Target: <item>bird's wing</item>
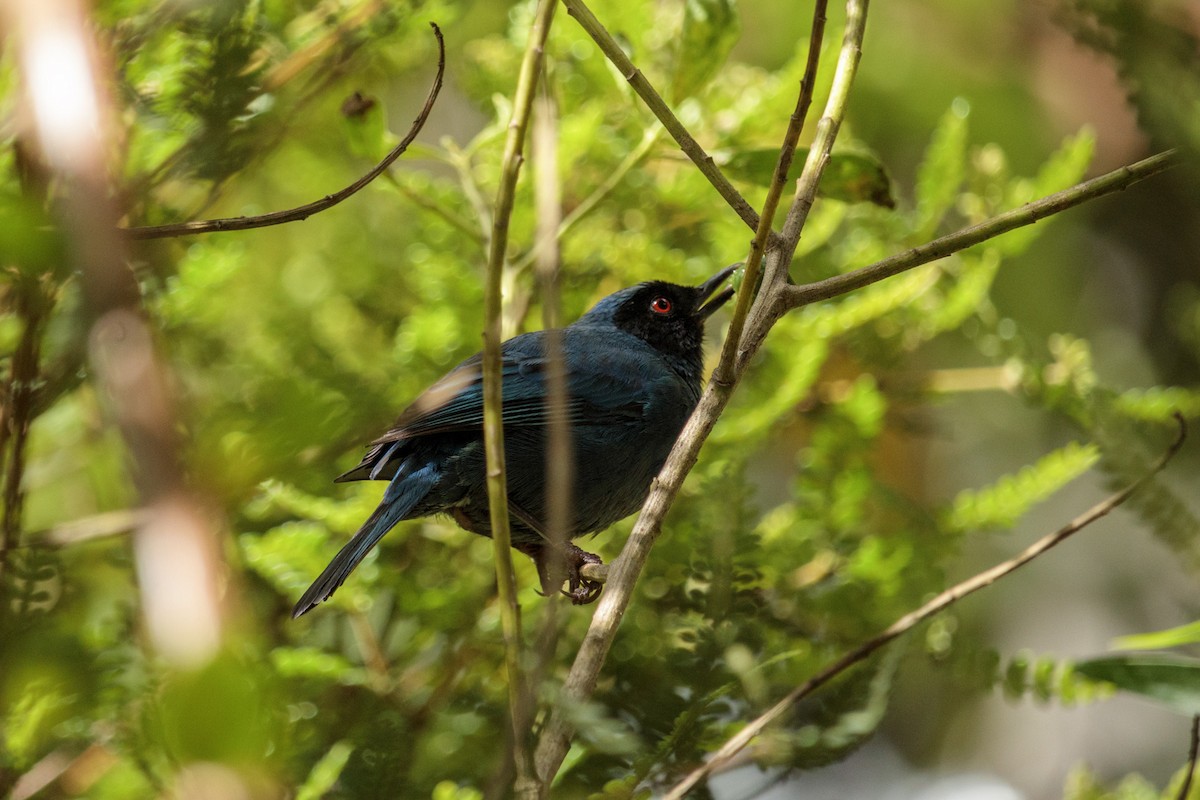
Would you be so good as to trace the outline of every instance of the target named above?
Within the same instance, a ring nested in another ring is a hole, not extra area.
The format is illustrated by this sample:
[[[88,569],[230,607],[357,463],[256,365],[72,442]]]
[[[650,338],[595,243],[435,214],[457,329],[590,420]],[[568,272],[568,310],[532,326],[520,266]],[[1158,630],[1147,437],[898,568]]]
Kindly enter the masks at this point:
[[[396,443],[434,434],[477,431],[483,423],[483,399],[481,357],[476,355],[461,364],[420,395],[398,418],[390,429],[372,442],[372,446],[358,466],[336,479],[340,481],[371,479],[382,476],[381,468]],[[568,355],[568,399],[564,410],[570,424],[612,424],[639,418],[643,412],[639,389],[642,379],[634,363],[626,364],[624,358],[597,357],[589,352],[586,357]],[[540,339],[518,337],[506,343],[502,358],[502,418],[506,426],[543,426],[549,423],[550,414],[546,404],[548,359],[544,356]]]

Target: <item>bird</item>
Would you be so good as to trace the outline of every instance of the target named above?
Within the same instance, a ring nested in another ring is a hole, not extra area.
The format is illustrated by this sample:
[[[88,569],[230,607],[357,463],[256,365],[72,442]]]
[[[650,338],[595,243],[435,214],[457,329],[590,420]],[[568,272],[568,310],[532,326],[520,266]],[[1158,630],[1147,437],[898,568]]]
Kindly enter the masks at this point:
[[[701,394],[704,321],[735,294],[733,288],[718,290],[736,269],[734,264],[694,287],[652,279],[607,295],[575,322],[559,330],[567,387],[564,412],[569,426],[573,465],[567,540],[598,532],[638,510]],[[459,364],[411,403],[384,434],[374,440],[358,465],[336,478],[335,482],[378,480],[388,482],[379,505],[296,603],[291,616],[296,619],[330,597],[381,538],[399,522],[446,512],[466,531],[491,536],[483,438],[482,355],[478,353]],[[534,559],[544,593],[559,590],[578,605],[596,600],[603,585],[580,575],[581,567],[601,560],[568,541],[552,540],[546,529],[546,445],[551,414],[547,401],[547,332],[539,331],[517,335],[501,344],[502,413],[512,547]]]

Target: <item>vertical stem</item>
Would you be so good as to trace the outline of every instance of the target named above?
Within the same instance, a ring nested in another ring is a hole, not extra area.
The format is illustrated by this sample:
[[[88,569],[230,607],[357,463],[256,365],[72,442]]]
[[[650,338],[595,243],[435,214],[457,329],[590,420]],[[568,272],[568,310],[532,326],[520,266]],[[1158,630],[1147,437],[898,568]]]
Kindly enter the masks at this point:
[[[555,546],[565,545],[569,538],[571,491],[574,476],[570,427],[565,413],[568,396],[568,385],[561,327],[560,254],[558,239],[562,219],[561,190],[558,173],[557,135],[558,131],[557,109],[553,98],[544,84],[535,108],[534,142],[535,158],[534,167],[537,222],[537,242],[533,250],[534,262],[542,300],[542,317],[545,347],[548,422],[545,472],[546,478],[546,534]],[[552,653],[557,631],[556,617],[562,596],[556,593],[548,597],[538,639],[538,665],[544,665]],[[551,574],[558,574],[558,569],[564,566],[560,546],[549,556]]]
[[[18,298],[16,312],[24,323],[20,339],[12,358],[0,439],[0,452],[11,441],[11,449],[0,453],[0,458],[7,454],[3,493],[4,505],[0,546],[0,579],[8,569],[10,554],[19,544],[25,495],[22,486],[27,438],[32,420],[38,374],[39,350],[43,309],[38,286],[17,286]],[[7,612],[8,603],[0,601],[0,616]]]
[[[510,710],[513,726],[513,753],[516,771],[516,795],[536,798],[541,791],[532,764],[527,732],[519,725],[529,689],[524,678],[519,607],[516,594],[507,501],[503,433],[501,332],[503,267],[506,259],[509,225],[534,93],[557,0],[539,0],[519,74],[505,147],[492,224],[485,290],[485,319],[483,359],[484,425],[490,519],[506,649]]]
[[[115,122],[95,55],[94,30],[82,0],[0,0],[0,26],[11,32],[29,128],[40,161],[59,185],[57,214],[70,242],[72,259],[81,276],[85,312],[88,318],[92,373],[112,419],[121,431],[134,466],[133,479],[149,511],[135,538],[135,555],[147,630],[159,653],[175,664],[195,667],[207,662],[219,648],[222,631],[220,553],[208,515],[186,485],[179,449],[179,436],[166,365],[155,347],[155,333],[141,309],[140,287],[127,262],[127,243],[117,227],[121,215],[108,179],[122,170],[107,162],[113,150],[109,136]]]

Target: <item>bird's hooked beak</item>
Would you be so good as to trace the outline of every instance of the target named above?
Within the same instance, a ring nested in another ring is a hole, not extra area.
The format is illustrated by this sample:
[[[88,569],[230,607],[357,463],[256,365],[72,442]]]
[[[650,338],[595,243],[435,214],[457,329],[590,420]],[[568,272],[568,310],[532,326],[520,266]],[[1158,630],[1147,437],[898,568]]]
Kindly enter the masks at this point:
[[[698,286],[699,300],[703,305],[699,305],[694,315],[703,320],[709,316],[727,301],[734,296],[735,291],[731,286],[713,296],[714,292],[741,266],[741,261],[722,270]],[[703,302],[712,296],[708,303]]]

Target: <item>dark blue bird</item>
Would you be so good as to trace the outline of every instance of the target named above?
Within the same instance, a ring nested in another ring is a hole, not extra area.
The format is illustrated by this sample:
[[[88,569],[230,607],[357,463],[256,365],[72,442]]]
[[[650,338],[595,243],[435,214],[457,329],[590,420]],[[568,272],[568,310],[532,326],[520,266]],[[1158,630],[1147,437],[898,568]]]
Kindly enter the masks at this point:
[[[700,397],[703,328],[706,318],[733,295],[732,288],[715,293],[734,270],[731,266],[694,288],[653,280],[611,294],[561,332],[568,387],[566,409],[575,461],[568,538],[599,531],[636,511]],[[304,594],[292,611],[295,619],[332,595],[372,547],[399,521],[445,512],[466,530],[487,536],[491,533],[484,466],[481,358],[479,353],[463,362],[422,394],[371,447],[358,466],[335,480],[389,480],[380,505]],[[546,440],[549,422],[544,331],[516,336],[502,344],[503,412],[508,495],[513,547],[535,559],[545,592],[567,583],[575,603],[589,603],[597,598],[601,585],[580,577],[579,567],[600,560],[572,544],[552,545],[545,531]]]

